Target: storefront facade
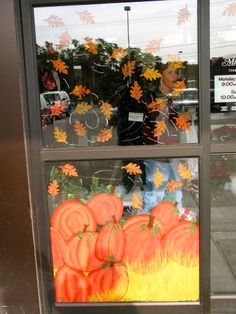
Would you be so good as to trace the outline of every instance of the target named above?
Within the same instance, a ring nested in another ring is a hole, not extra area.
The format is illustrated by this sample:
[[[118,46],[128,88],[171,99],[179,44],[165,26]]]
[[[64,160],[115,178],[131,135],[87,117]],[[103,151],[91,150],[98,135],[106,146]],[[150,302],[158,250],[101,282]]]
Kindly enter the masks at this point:
[[[12,189],[18,184],[19,217],[5,212],[6,221],[17,231],[21,228],[25,231],[18,236],[19,243],[27,242],[25,254],[19,246],[11,252],[8,247],[14,243],[11,236],[3,245],[10,255],[15,254],[23,266],[26,257],[30,272],[23,268],[27,280],[19,276],[21,268],[9,267],[18,274],[16,283],[28,289],[30,298],[22,298],[23,288],[14,296],[8,288],[7,276],[3,274],[6,285],[2,308],[11,313],[22,311],[33,313],[117,313],[121,311],[128,313],[231,313],[236,310],[235,295],[235,236],[236,224],[235,201],[235,130],[236,60],[233,48],[235,43],[234,34],[235,4],[230,2],[209,1],[138,1],[134,2],[54,1],[23,0],[1,5],[12,38],[5,34],[6,49],[1,58],[7,60],[7,51],[11,52],[15,65],[9,72],[11,64],[3,63],[3,69],[19,88],[16,94],[11,93],[13,84],[3,79],[3,85],[8,92],[4,98],[11,97],[11,126],[3,116],[2,127],[9,138],[7,151],[15,157],[11,160],[5,153],[3,163],[8,163],[12,176],[18,179]],[[5,208],[12,207],[15,200],[10,198],[4,193]],[[5,184],[13,186],[5,168],[3,174]],[[19,176],[17,160],[20,156],[22,161]],[[10,271],[6,261],[3,268]],[[6,234],[10,231],[4,223]],[[22,153],[14,156],[15,151]]]

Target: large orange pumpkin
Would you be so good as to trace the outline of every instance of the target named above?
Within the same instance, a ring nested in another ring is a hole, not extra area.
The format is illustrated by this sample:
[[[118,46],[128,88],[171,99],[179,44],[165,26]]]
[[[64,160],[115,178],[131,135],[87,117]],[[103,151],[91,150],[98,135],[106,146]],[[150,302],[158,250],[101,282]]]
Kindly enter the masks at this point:
[[[165,237],[165,244],[169,257],[177,262],[182,265],[189,266],[194,266],[198,265],[199,261],[199,226],[196,224],[189,221],[181,221],[178,225],[169,232]]]
[[[89,283],[86,277],[83,272],[76,271],[65,265],[58,270],[55,276],[54,282],[55,288],[55,296],[56,302],[88,302],[88,298],[91,292],[91,288]]]
[[[127,269],[122,263],[115,263],[111,262],[110,265],[106,264],[103,264],[103,267],[98,270],[92,271],[88,276],[88,280],[90,284],[91,288],[91,296],[93,301],[96,301],[96,295],[98,301],[101,300],[99,297],[101,293],[105,293],[105,296],[101,299],[104,301],[111,302],[120,300],[125,294],[128,288],[129,282],[128,276]],[[104,292],[108,292],[112,292],[110,294]]]
[[[51,245],[53,264],[53,268],[56,269],[64,265],[64,256],[66,245],[66,244],[61,234],[55,228],[51,227],[50,226],[51,241]]]
[[[115,196],[114,194],[104,193],[99,193],[93,197],[87,204],[90,208],[96,220],[97,224],[104,225],[106,221],[112,220],[112,216],[114,216],[114,214],[118,222],[121,218],[123,214],[123,203],[121,197]]]
[[[118,262],[122,259],[124,252],[125,240],[125,236],[123,228],[121,224],[117,223],[116,222],[116,218],[114,214],[112,218],[114,220],[110,221],[107,221],[102,227],[99,233],[97,240],[95,252],[96,252],[96,256],[99,260],[110,262],[108,261]]]
[[[155,206],[151,211],[150,215],[155,217],[155,220],[158,220],[160,223],[160,231],[161,235],[163,235],[175,227],[179,222],[179,211],[177,207],[177,203],[175,202],[164,201]]]
[[[163,266],[166,261],[164,248],[160,234],[159,225],[158,220],[156,223],[153,216],[147,215],[136,215],[129,219],[133,221],[127,220],[127,225],[124,230],[126,239],[124,257],[123,256],[124,261],[128,263],[134,272],[143,274],[156,272]]]
[[[84,232],[80,232],[76,235],[71,238],[68,243],[66,247],[65,254],[65,263],[72,268],[81,271],[88,272],[92,271],[101,267],[101,261],[96,258],[95,253],[95,249],[98,233],[96,232],[86,232],[84,227]]]
[[[81,231],[83,231],[84,225],[88,225],[87,231],[96,231],[96,224],[95,219],[89,207],[82,203],[78,201],[73,199],[74,200],[66,200],[55,209],[52,215],[51,219],[51,223],[52,227],[58,230],[62,235],[65,241],[67,241],[74,235]]]

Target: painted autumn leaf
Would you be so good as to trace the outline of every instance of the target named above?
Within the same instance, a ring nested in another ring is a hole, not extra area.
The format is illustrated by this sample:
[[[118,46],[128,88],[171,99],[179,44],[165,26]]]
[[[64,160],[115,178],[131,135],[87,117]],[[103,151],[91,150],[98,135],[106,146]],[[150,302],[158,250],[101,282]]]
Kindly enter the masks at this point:
[[[161,38],[160,40],[156,41],[158,40],[153,40],[149,41],[145,49],[145,51],[146,53],[155,54],[160,50],[160,44],[162,40]]]
[[[85,39],[85,42],[84,43],[89,52],[95,55],[97,55],[98,51],[97,53],[97,46],[93,41],[92,39]]]
[[[112,105],[106,102],[101,101],[101,107],[100,107],[102,114],[103,112],[104,117],[108,119],[109,120],[111,118],[112,114]]]
[[[92,14],[92,13],[87,10],[83,10],[85,11],[79,12],[79,16],[82,22],[86,24],[95,24],[95,20],[93,15]]]
[[[186,88],[186,86],[184,80],[180,81],[177,81],[172,92],[172,96],[179,96],[183,93]]]
[[[156,122],[153,133],[155,137],[158,137],[164,134],[167,130],[167,126],[165,122],[164,117],[163,120]]]
[[[94,107],[86,102],[80,102],[82,103],[78,103],[74,111],[75,112],[79,114],[79,115],[83,115],[89,111]]]
[[[83,123],[82,123],[78,120],[76,120],[74,124],[74,129],[77,136],[85,136],[87,135],[87,131]]]
[[[142,76],[146,79],[151,81],[161,77],[161,74],[158,72],[159,71],[152,68],[148,67],[143,74],[139,75]]]
[[[180,117],[175,117],[173,118],[177,121],[176,122],[175,121],[176,125],[179,129],[186,130],[187,130],[191,128],[191,125],[188,119],[188,116],[183,113],[182,113],[178,116]]]
[[[156,170],[153,177],[153,180],[155,188],[157,189],[161,186],[164,181],[165,177],[159,170]]]
[[[65,48],[69,46],[72,40],[72,39],[67,31],[63,33],[60,36],[59,43],[59,47],[61,48]]]
[[[60,72],[58,73],[68,74],[68,67],[65,63],[65,62],[59,59],[55,60],[51,60],[56,71]]]
[[[129,61],[125,64],[124,65],[122,68],[122,71],[124,78],[129,77],[131,77],[134,72],[134,70],[136,62],[134,59],[133,61]]]
[[[54,199],[55,197],[59,192],[60,190],[58,185],[57,180],[53,180],[48,186],[48,192]]]
[[[136,99],[138,102],[141,97],[142,97],[143,93],[143,92],[140,86],[137,81],[134,81],[134,83],[132,87],[131,88],[130,93],[131,97]]]
[[[170,65],[170,66],[176,70],[181,68],[185,68],[185,66],[184,66],[182,61],[175,60],[171,62]]]
[[[46,21],[48,24],[48,26],[53,28],[64,27],[65,25],[61,18],[59,16],[55,15],[51,15],[46,19],[43,20]]]
[[[152,101],[152,102],[147,105],[148,109],[151,111],[161,111],[159,110],[163,109],[167,102],[167,100],[159,98],[156,98],[156,99]]]
[[[59,117],[62,113],[64,111],[65,105],[62,103],[58,103],[60,104],[57,104],[53,106],[50,107],[52,116],[57,116]]]
[[[178,172],[181,178],[184,179],[190,179],[192,176],[191,170],[185,166],[181,163],[179,163],[178,168]]]
[[[225,16],[226,14],[229,18],[231,16],[235,16],[236,14],[236,4],[235,2],[231,2],[233,3],[228,4],[227,8],[226,6],[222,14],[223,15]]]
[[[182,183],[178,181],[172,180],[173,181],[169,181],[166,186],[166,189],[169,191],[175,191],[177,189],[181,188],[182,184]]]
[[[91,92],[87,87],[80,85],[76,85],[70,94],[72,94],[78,97],[80,97],[90,94]]]
[[[72,176],[77,177],[78,175],[76,168],[72,165],[68,163],[66,164],[65,164],[61,166],[58,167],[61,169],[62,173],[68,176]]]
[[[104,142],[109,141],[112,137],[112,131],[113,127],[109,128],[106,128],[102,129],[99,135],[97,136],[96,140],[99,142]]]
[[[178,12],[177,21],[177,25],[180,25],[186,23],[186,20],[187,22],[190,16],[190,12],[189,12],[187,4],[186,4],[184,8],[180,9]]]
[[[131,163],[133,162],[130,163],[125,166],[124,166],[120,168],[126,170],[127,173],[132,174],[142,174],[142,170],[141,170],[140,166],[135,163]]]
[[[120,60],[125,56],[129,53],[128,52],[126,49],[120,48],[115,48],[112,52],[111,58],[118,60]]]
[[[55,127],[54,130],[54,136],[57,142],[62,143],[68,144],[67,140],[67,136],[66,132],[62,130],[57,127]]]
[[[143,207],[143,202],[141,197],[136,194],[138,193],[132,193],[131,201],[132,203],[132,207],[138,209],[142,209]]]

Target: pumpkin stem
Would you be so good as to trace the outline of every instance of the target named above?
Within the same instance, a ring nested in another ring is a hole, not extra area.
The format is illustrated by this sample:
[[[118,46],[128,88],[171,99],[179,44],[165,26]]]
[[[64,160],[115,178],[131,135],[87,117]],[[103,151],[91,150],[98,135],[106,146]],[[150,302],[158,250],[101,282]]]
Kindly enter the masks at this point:
[[[116,224],[117,223],[116,216],[114,215],[112,215],[113,223]]]
[[[147,226],[148,228],[152,228],[154,223],[155,216],[150,216],[149,221]]]
[[[89,225],[88,224],[84,224],[83,233],[85,233],[87,228]]]
[[[115,186],[112,186],[111,189],[111,194],[113,194],[114,196],[115,190]]]
[[[177,200],[176,202],[175,200],[174,205],[177,206],[178,204]]]
[[[112,261],[111,260],[110,267],[114,267],[115,263],[116,262]]]

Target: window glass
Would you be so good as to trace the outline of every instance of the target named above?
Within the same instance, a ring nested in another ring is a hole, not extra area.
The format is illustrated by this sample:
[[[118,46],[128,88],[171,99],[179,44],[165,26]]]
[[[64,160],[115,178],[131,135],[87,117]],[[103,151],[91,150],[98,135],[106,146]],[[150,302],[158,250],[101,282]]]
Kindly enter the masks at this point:
[[[211,22],[210,26],[211,52],[211,103],[211,125],[212,141],[217,142],[228,142],[236,140],[236,55],[235,51],[236,39],[235,14],[235,3],[231,1],[212,0],[210,6]]]
[[[117,145],[135,145],[193,143],[198,143],[198,74],[197,35],[197,0],[159,1],[134,2],[46,7],[34,8],[39,90],[41,107],[40,112],[44,147],[65,147]]]
[[[198,214],[198,158],[189,159],[181,159],[85,161],[76,162],[72,161],[46,163],[46,176],[48,195],[54,279],[55,301],[60,302],[123,302],[136,301],[140,302],[155,301],[197,301],[199,297],[199,237]]]

